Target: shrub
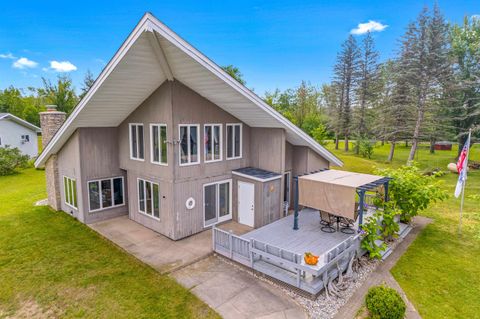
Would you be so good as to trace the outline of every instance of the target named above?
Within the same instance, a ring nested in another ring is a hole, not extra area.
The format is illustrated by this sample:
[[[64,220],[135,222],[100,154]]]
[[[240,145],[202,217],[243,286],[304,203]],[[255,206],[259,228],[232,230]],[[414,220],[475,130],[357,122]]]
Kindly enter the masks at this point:
[[[18,148],[12,148],[8,146],[0,147],[0,176],[9,175],[15,173],[17,169],[21,168],[25,168],[28,166],[29,156],[27,155],[22,155]]]
[[[382,239],[380,232],[382,231],[382,227],[378,219],[381,217],[381,211],[377,211],[374,215],[368,218],[365,223],[362,224],[362,235],[361,248],[365,249],[369,254],[370,259],[379,259],[382,257],[382,253],[387,247],[385,242],[378,246],[376,242]]]
[[[396,206],[401,212],[401,217],[402,221],[408,222],[421,211],[426,209],[432,203],[438,200],[444,200],[447,196],[445,191],[440,188],[441,181],[436,179],[437,173],[430,176],[423,175],[417,166],[412,165],[410,166],[403,166],[397,169],[381,169],[376,171],[376,174],[386,176],[393,178],[389,183],[389,197],[390,201],[394,201]]]
[[[391,288],[390,288],[383,285],[370,288],[366,296],[366,306],[370,313],[372,318],[377,319],[400,319],[404,318],[406,309],[405,303],[398,292]]]

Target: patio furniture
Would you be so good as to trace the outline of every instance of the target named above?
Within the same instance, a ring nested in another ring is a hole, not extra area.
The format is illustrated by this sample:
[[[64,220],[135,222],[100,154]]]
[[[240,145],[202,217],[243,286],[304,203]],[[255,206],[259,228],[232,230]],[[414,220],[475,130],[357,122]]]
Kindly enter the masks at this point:
[[[319,211],[320,215],[320,224],[322,225],[321,230],[328,233],[332,233],[336,231],[333,225],[335,222],[336,218],[327,212],[323,211]]]
[[[354,228],[355,222],[358,217],[358,205],[357,202],[355,206],[354,219],[347,218],[345,217],[341,217],[339,223],[341,232],[347,234],[354,234],[355,232]]]

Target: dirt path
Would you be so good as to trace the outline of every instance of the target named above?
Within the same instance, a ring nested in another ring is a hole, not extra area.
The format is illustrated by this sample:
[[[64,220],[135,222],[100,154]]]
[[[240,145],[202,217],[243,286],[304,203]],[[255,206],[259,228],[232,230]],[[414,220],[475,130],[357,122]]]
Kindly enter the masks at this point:
[[[397,290],[405,301],[407,306],[406,315],[407,319],[421,318],[418,312],[413,305],[408,299],[405,293],[390,272],[391,268],[396,264],[399,259],[405,252],[418,235],[432,220],[418,215],[414,220],[415,226],[402,242],[397,246],[389,257],[385,261],[380,264],[374,272],[372,272],[365,282],[354,294],[350,299],[339,311],[335,317],[339,319],[354,318],[364,302],[364,300],[369,288],[376,285],[379,285],[384,282],[389,286]]]

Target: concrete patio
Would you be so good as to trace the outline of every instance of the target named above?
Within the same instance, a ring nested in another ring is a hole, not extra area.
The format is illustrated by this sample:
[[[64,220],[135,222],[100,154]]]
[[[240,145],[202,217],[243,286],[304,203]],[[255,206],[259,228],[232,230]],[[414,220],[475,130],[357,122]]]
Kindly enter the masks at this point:
[[[176,241],[172,240],[129,219],[127,215],[88,225],[100,234],[140,260],[154,268],[161,273],[168,273],[185,266],[207,257],[213,252],[212,247],[212,239],[211,230],[207,230],[198,234]],[[231,221],[218,226],[220,228],[226,230],[231,230],[235,233],[242,234],[251,230],[251,228]]]

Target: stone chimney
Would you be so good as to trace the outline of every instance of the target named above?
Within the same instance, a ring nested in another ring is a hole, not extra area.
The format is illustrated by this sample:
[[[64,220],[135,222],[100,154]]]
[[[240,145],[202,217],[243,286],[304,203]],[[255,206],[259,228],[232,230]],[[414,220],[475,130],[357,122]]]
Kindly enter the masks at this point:
[[[48,202],[51,207],[56,210],[61,210],[61,198],[60,191],[61,187],[58,168],[57,154],[52,154],[47,160],[45,166],[45,170],[47,186]],[[42,144],[44,149],[65,121],[66,117],[66,112],[57,111],[55,105],[47,105],[47,110],[40,113],[40,121],[42,132]]]
[[[47,110],[44,112],[40,112],[40,121],[42,132],[42,143],[44,149],[55,134],[65,121],[66,117],[66,112],[56,111],[56,105],[46,105]]]

